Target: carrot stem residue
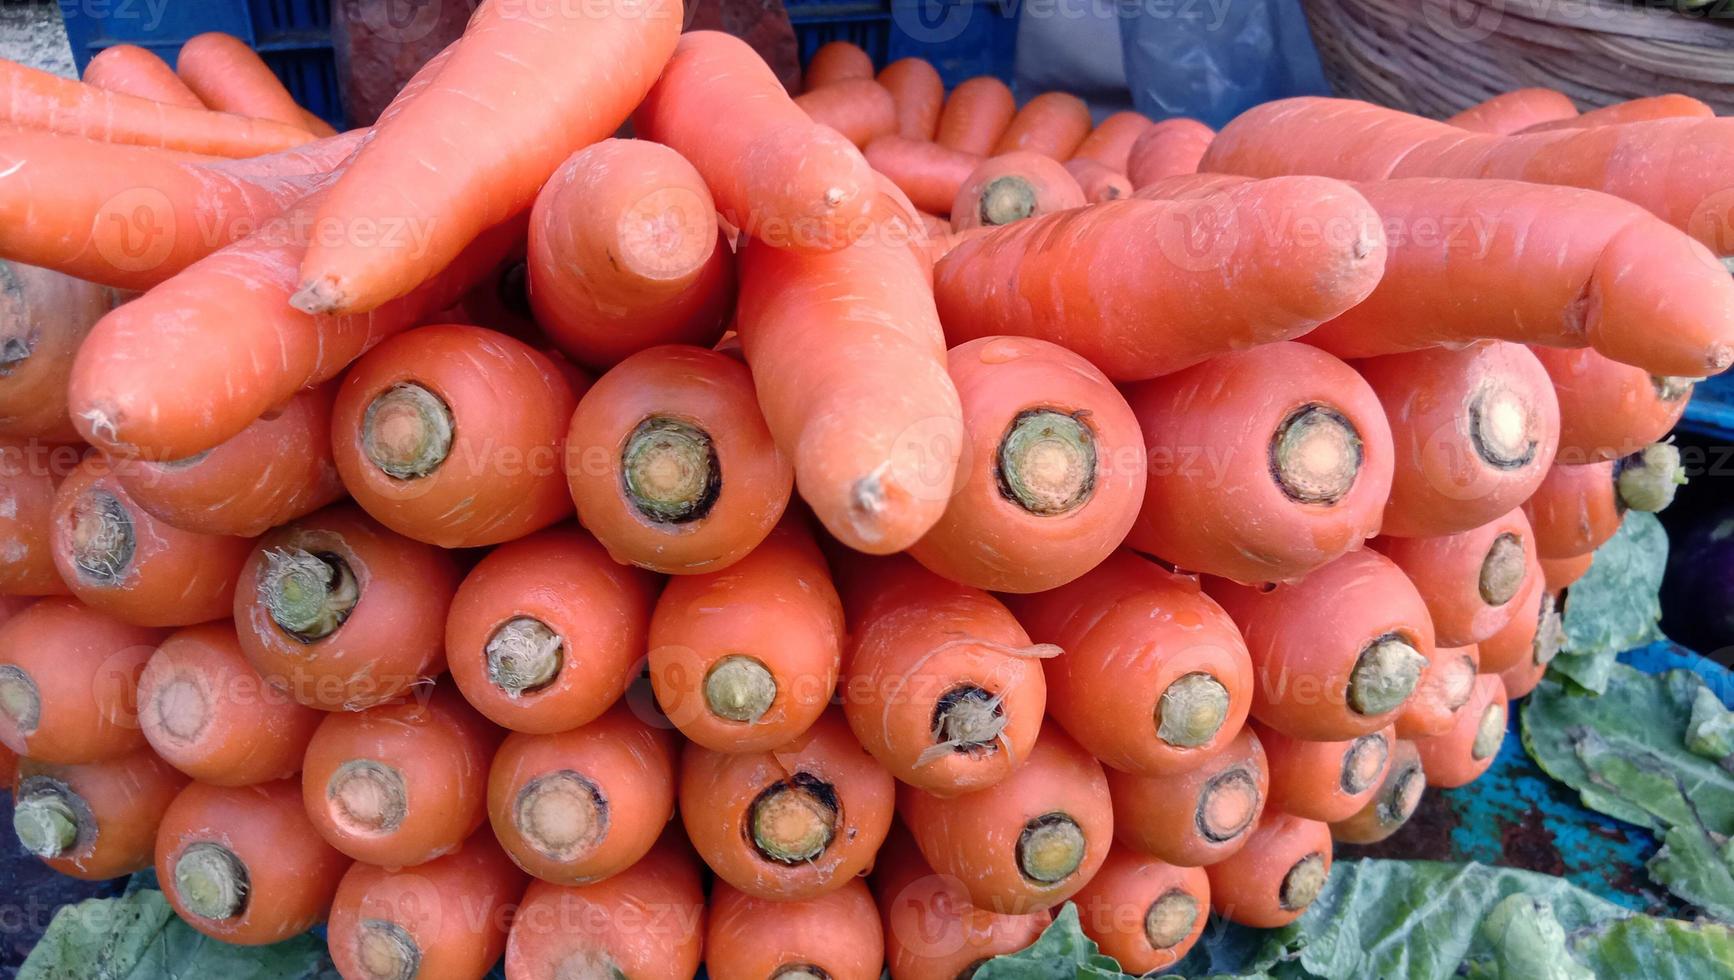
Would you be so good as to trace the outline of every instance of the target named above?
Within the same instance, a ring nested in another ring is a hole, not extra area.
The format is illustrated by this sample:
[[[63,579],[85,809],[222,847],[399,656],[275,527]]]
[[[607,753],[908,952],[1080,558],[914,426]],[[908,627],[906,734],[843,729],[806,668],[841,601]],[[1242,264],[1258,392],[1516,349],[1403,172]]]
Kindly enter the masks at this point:
[[[839,815],[835,792],[829,785],[803,773],[797,773],[792,778],[765,789],[749,808],[748,821],[754,845],[763,857],[778,863],[794,865],[817,858],[830,844],[835,834]]]
[[[1189,937],[1200,913],[1200,904],[1194,896],[1177,888],[1166,892],[1150,904],[1144,916],[1144,930],[1146,938],[1154,950],[1169,949]]]
[[[1085,857],[1087,843],[1083,830],[1073,818],[1063,813],[1048,813],[1031,820],[1020,834],[1017,845],[1017,860],[1021,873],[1028,879],[1046,884],[1063,881],[1077,870]]]
[[[80,819],[72,804],[65,797],[63,791],[53,788],[29,790],[18,802],[13,813],[13,827],[20,843],[29,853],[43,859],[51,859],[63,855],[73,847],[80,835]]]
[[[415,980],[421,964],[421,951],[410,934],[399,923],[378,919],[366,919],[359,924],[356,943],[358,964],[367,980]]]
[[[643,516],[660,523],[682,523],[703,518],[720,495],[721,479],[720,469],[710,437],[704,431],[676,419],[653,416],[642,421],[631,433],[622,452],[622,477],[626,494]]]
[[[563,666],[563,640],[543,622],[532,617],[520,616],[503,623],[485,645],[488,679],[512,698],[544,688],[557,678]]]
[[[33,677],[26,671],[14,664],[0,665],[0,710],[13,724],[21,736],[33,735],[40,721],[41,705],[40,693]]]
[[[1477,761],[1487,759],[1497,752],[1503,741],[1506,730],[1507,710],[1505,702],[1495,702],[1488,705],[1478,724],[1475,736],[1471,746],[1471,757]]]
[[[1308,404],[1293,411],[1283,420],[1270,444],[1270,466],[1279,486],[1290,499],[1304,503],[1333,504],[1345,497],[1353,487],[1362,465],[1362,439],[1353,424],[1337,410],[1318,404]]]
[[[1227,718],[1231,699],[1228,691],[1218,679],[1208,673],[1194,672],[1178,678],[1165,689],[1158,702],[1156,719],[1158,738],[1171,745],[1194,748],[1207,744],[1218,732]]]
[[[79,574],[95,584],[109,586],[120,584],[132,562],[137,547],[132,515],[115,495],[103,489],[93,488],[84,494],[74,503],[71,514],[73,559]]]
[[[439,396],[417,383],[400,383],[383,392],[368,405],[363,416],[363,452],[370,461],[384,473],[399,480],[409,480],[429,476],[449,457],[453,441],[455,425],[450,408]]]
[[[1072,415],[1048,408],[1019,412],[1000,444],[997,472],[1003,494],[1031,513],[1046,516],[1062,515],[1084,504],[1093,494],[1097,460],[1093,434],[1088,426]]]
[[[1362,715],[1379,715],[1396,709],[1413,691],[1429,661],[1404,638],[1396,634],[1387,634],[1376,639],[1363,650],[1351,674],[1347,690],[1347,700],[1351,709]]]
[[[534,778],[520,790],[514,803],[512,822],[523,838],[551,860],[565,862],[579,861],[596,849],[607,835],[610,819],[609,803],[595,783],[575,770],[559,770]]]
[[[1659,512],[1671,504],[1679,487],[1687,482],[1678,447],[1668,443],[1655,443],[1638,452],[1621,460],[1618,467],[1617,486],[1619,499],[1627,507],[1640,511]]]
[[[754,658],[742,655],[730,655],[717,660],[707,673],[704,682],[704,695],[706,706],[713,714],[731,721],[746,723],[756,722],[769,709],[777,694],[776,679],[763,664]]]
[[[1517,392],[1502,386],[1483,391],[1476,396],[1469,409],[1471,438],[1477,452],[1488,464],[1501,469],[1518,469],[1533,461],[1539,446],[1530,429],[1530,409]]]
[[[1320,893],[1325,883],[1328,873],[1323,857],[1316,853],[1310,853],[1294,864],[1285,875],[1279,893],[1279,901],[1283,909],[1293,910],[1307,908]]]
[[[1479,573],[1478,588],[1481,597],[1489,606],[1501,606],[1515,598],[1524,581],[1526,570],[1524,548],[1521,540],[1515,533],[1505,532],[1494,539],[1484,559]]]
[[[259,577],[259,598],[278,627],[301,641],[310,643],[335,633],[343,624],[360,599],[359,586],[347,562],[335,554],[326,553],[314,554],[299,548],[267,550],[264,554],[264,567]]]
[[[249,891],[249,875],[245,864],[229,848],[210,842],[197,842],[187,847],[175,864],[174,873],[176,891],[187,910],[199,917],[216,921],[238,917],[246,908]]]
[[[327,805],[336,823],[351,833],[359,835],[389,833],[397,829],[407,815],[408,803],[407,787],[402,772],[392,766],[371,759],[353,759],[344,763],[333,772],[326,789]]]
[[[1006,175],[993,180],[984,187],[980,196],[979,212],[982,225],[995,226],[1008,224],[1029,217],[1035,213],[1039,203],[1037,192],[1026,179],[1015,175]]]

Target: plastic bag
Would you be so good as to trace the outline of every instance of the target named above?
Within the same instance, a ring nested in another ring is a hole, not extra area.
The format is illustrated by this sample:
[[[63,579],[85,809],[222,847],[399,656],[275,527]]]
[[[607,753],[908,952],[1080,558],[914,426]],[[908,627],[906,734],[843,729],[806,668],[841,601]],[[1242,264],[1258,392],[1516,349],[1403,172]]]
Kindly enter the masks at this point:
[[[1120,32],[1127,80],[1134,108],[1155,119],[1187,115],[1217,128],[1251,106],[1292,95],[1330,95],[1299,0],[1120,0]]]

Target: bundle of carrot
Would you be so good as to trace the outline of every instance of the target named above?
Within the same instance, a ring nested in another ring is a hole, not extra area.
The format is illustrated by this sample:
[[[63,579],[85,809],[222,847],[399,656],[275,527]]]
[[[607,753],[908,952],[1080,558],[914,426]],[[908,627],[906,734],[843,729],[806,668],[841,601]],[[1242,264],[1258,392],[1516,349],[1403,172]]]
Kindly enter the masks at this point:
[[[1377,842],[1403,826],[1427,787],[1459,787],[1489,768],[1507,730],[1508,702],[1534,687],[1560,643],[1560,600],[1628,510],[1665,507],[1681,477],[1668,434],[1697,380],[1734,360],[1734,286],[1720,260],[1734,184],[1733,128],[1686,98],[1650,100],[1581,114],[1558,94],[1512,93],[1444,124],[1358,103],[1298,99],[1257,108],[1224,129],[1121,112],[1095,123],[1080,99],[1047,92],[1018,107],[1002,82],[975,77],[947,94],[934,67],[915,57],[882,68],[848,44],[821,48],[796,98],[744,42],[681,27],[680,6],[630,0],[604,8],[489,2],[369,130],[334,135],[306,116],[247,47],[220,35],[190,41],[174,69],[137,47],[104,51],[81,83],[0,65],[0,617],[0,726],[23,846],[66,874],[105,879],[153,866],[171,904],[197,930],[228,943],[269,944],[323,922],[346,978],[480,977],[503,957],[507,977],[710,977],[953,978],[1032,941],[1062,903],[1128,972],[1177,963],[1215,913],[1254,927],[1293,922],[1326,885],[1334,841]]]

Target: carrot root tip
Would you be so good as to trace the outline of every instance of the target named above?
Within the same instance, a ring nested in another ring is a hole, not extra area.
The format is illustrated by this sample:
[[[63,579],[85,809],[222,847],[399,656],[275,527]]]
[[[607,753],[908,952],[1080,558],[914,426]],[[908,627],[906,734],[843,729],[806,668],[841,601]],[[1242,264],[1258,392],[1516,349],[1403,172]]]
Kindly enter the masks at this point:
[[[1034,187],[1025,178],[1015,175],[1006,175],[989,182],[981,191],[979,202],[979,216],[982,223],[989,226],[1005,225],[1032,216],[1038,207],[1038,195]]]
[[[1291,412],[1277,428],[1269,446],[1269,464],[1272,474],[1285,495],[1299,503],[1334,504],[1347,495],[1354,485],[1362,464],[1363,445],[1358,431],[1346,416],[1334,409],[1320,404],[1307,404]]]
[[[1476,732],[1471,745],[1471,757],[1478,761],[1488,759],[1497,752],[1503,741],[1506,729],[1507,709],[1504,702],[1496,702],[1488,705],[1477,725]]]
[[[328,813],[340,828],[355,835],[376,835],[394,832],[401,825],[407,813],[407,789],[403,775],[397,768],[369,759],[352,759],[337,767],[328,781],[326,792]]]
[[[1177,888],[1166,892],[1151,903],[1144,916],[1144,934],[1153,949],[1161,950],[1171,948],[1187,938],[1196,924],[1201,907],[1197,897]]]
[[[1628,508],[1652,513],[1661,511],[1671,504],[1679,487],[1687,482],[1679,448],[1669,443],[1655,443],[1620,461],[1617,477],[1617,490],[1620,501]]]
[[[685,523],[705,517],[721,492],[720,468],[710,436],[698,428],[676,419],[653,416],[639,423],[628,438],[621,457],[623,488],[628,498],[643,516],[658,523]]]
[[[1200,793],[1194,819],[1195,827],[1203,838],[1214,843],[1223,843],[1238,837],[1250,827],[1260,811],[1261,795],[1255,777],[1244,768],[1235,768],[1219,774],[1208,781]]]
[[[1094,489],[1097,459],[1092,431],[1079,417],[1052,409],[1034,409],[1018,413],[1000,443],[996,470],[1001,494],[1031,513],[1047,517],[1063,514],[1085,504]]]
[[[758,795],[747,811],[752,843],[762,857],[777,863],[792,866],[814,859],[826,850],[835,836],[839,809],[835,791],[831,785],[804,773],[797,773],[788,780],[772,785]]]
[[[327,314],[338,311],[342,305],[343,295],[335,281],[327,278],[305,282],[290,299],[290,305],[298,311],[311,315]]]
[[[731,655],[719,659],[707,673],[704,682],[704,697],[708,709],[717,716],[735,722],[754,723],[768,711],[777,694],[777,684],[771,672],[759,660],[743,655]]]
[[[1044,884],[1053,884],[1064,880],[1075,872],[1084,860],[1088,844],[1083,830],[1073,818],[1063,813],[1048,813],[1029,821],[1019,836],[1016,852],[1019,869],[1025,878]]]
[[[1425,777],[1420,765],[1411,765],[1391,778],[1375,809],[1375,814],[1382,828],[1393,829],[1405,823],[1418,807],[1425,789]]]
[[[21,737],[27,737],[35,732],[40,721],[41,699],[39,690],[33,677],[26,671],[15,665],[0,665],[0,711]]]
[[[1359,794],[1372,787],[1380,775],[1389,754],[1390,746],[1382,733],[1373,733],[1354,740],[1343,758],[1339,784],[1344,792],[1351,795]]]
[[[449,457],[456,425],[450,408],[438,395],[418,384],[406,382],[394,385],[374,398],[365,409],[362,424],[362,449],[367,458],[382,472],[397,480],[414,480],[430,475]]]
[[[347,619],[359,600],[359,585],[346,561],[332,553],[315,554],[298,548],[266,550],[263,555],[264,567],[259,577],[258,598],[277,626],[303,642],[312,642],[335,633]]]
[[[213,921],[221,921],[239,916],[246,908],[250,887],[250,876],[244,863],[228,848],[216,843],[200,841],[188,846],[176,862],[173,874],[176,892],[186,910],[196,916]]]
[[[1279,890],[1279,902],[1282,908],[1292,911],[1306,908],[1321,892],[1328,876],[1328,870],[1323,857],[1317,853],[1310,853],[1295,863],[1285,875]]]
[[[1552,593],[1544,593],[1540,607],[1536,635],[1532,643],[1532,650],[1534,661],[1537,665],[1544,666],[1550,663],[1560,652],[1565,641],[1562,616],[1559,605]]]
[[[488,678],[512,699],[542,689],[559,677],[563,664],[563,639],[541,621],[531,617],[516,617],[501,625],[485,646]]]
[[[356,961],[364,980],[414,980],[421,964],[421,951],[411,935],[399,923],[378,919],[364,919],[358,924],[356,942]]]
[[[113,493],[97,486],[85,492],[74,503],[70,513],[71,553],[77,573],[93,585],[114,586],[121,583],[132,563],[137,545],[132,514]]]
[[[27,790],[14,808],[13,827],[20,843],[26,851],[39,858],[48,859],[60,857],[72,849],[78,841],[82,824],[81,816],[62,791],[52,788]]]
[[[1469,409],[1469,425],[1472,442],[1479,456],[1488,464],[1499,469],[1518,469],[1533,461],[1540,445],[1531,433],[1529,405],[1519,394],[1506,387],[1501,386],[1483,390],[1474,397]]]
[[[1159,699],[1157,709],[1157,735],[1163,742],[1178,747],[1195,748],[1208,744],[1221,729],[1228,716],[1231,698],[1225,686],[1216,678],[1208,673],[1194,672],[1182,676],[1168,686]]]
[[[1358,714],[1369,716],[1381,715],[1400,707],[1415,689],[1429,661],[1406,640],[1398,634],[1387,634],[1376,639],[1363,650],[1352,671],[1347,690],[1347,704]]]
[[[597,848],[607,835],[610,823],[610,808],[606,797],[592,780],[574,770],[560,770],[536,777],[525,784],[514,801],[513,824],[519,835],[540,853],[552,860],[565,862],[581,859]]]
[[[1526,574],[1524,550],[1521,539],[1515,534],[1507,532],[1497,536],[1485,556],[1479,572],[1478,589],[1482,600],[1490,606],[1499,607],[1512,600],[1522,585]]]
[[[1658,400],[1671,403],[1681,401],[1691,396],[1698,379],[1684,377],[1651,375],[1650,381]]]

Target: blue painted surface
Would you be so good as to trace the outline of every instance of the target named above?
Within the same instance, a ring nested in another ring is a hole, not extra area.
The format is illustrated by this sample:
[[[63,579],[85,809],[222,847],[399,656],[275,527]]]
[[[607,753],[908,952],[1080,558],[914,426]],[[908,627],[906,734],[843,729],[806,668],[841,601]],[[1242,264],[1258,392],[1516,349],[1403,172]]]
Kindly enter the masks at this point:
[[[1734,378],[1726,374],[1702,382],[1698,385],[1679,425],[1681,429],[1716,438],[1734,441]]]

